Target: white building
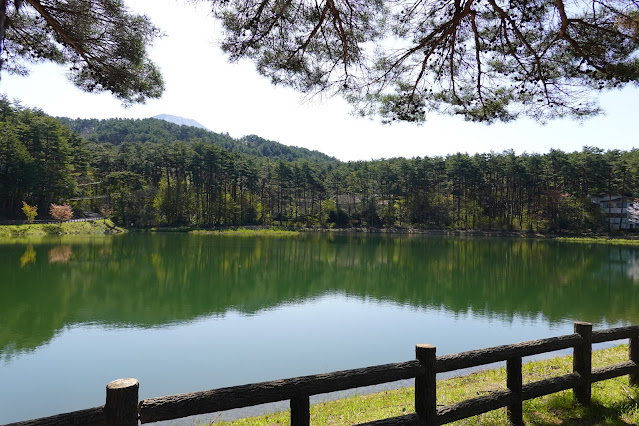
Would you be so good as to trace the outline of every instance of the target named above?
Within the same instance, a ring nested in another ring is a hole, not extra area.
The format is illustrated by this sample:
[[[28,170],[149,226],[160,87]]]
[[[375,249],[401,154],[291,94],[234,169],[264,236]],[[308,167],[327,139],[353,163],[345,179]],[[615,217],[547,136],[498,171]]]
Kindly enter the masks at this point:
[[[637,225],[628,221],[628,214],[627,210],[628,206],[634,202],[634,198],[617,195],[606,195],[599,197],[592,197],[592,201],[600,206],[604,213],[610,225],[610,230],[629,229],[633,229],[637,227]]]

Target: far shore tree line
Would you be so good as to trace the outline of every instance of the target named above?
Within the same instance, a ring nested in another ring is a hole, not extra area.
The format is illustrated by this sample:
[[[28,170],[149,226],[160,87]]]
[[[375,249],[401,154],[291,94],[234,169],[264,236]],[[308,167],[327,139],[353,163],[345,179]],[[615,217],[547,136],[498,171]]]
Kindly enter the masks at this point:
[[[639,196],[639,161],[636,149],[627,152],[586,147],[580,152],[516,155],[510,152],[344,163],[288,150],[289,158],[272,154],[273,142],[256,151],[255,140],[235,141],[251,147],[252,153],[224,148],[208,140],[172,138],[121,139],[116,131],[109,142],[86,139],[46,114],[12,105],[0,96],[0,219],[20,217],[22,202],[46,212],[50,204],[68,201],[76,212],[103,211],[119,223],[143,226],[272,224],[318,227],[409,227],[535,231],[542,232],[611,230],[602,210],[590,201],[593,195],[619,195],[632,199]],[[509,3],[506,8],[498,2],[454,1],[288,2],[207,0],[213,15],[222,24],[221,48],[232,62],[248,58],[256,64],[258,72],[274,82],[308,94],[339,94],[352,104],[355,112],[389,121],[422,122],[430,112],[458,115],[475,122],[512,121],[524,115],[539,121],[566,117],[583,118],[601,113],[594,93],[639,83],[639,11],[635,2],[595,0],[565,5],[563,1],[537,0]],[[162,75],[148,55],[148,48],[163,32],[145,16],[129,12],[121,0],[79,1],[84,7],[65,7],[58,2],[8,0],[0,2],[0,72],[26,74],[30,63],[48,61],[69,66],[69,79],[84,92],[108,92],[128,105],[160,97],[164,88]],[[234,145],[230,138],[216,136],[218,141]]]
[[[102,212],[120,224],[144,227],[157,226],[198,226],[277,225],[293,227],[397,227],[554,232],[585,232],[612,231],[603,210],[592,202],[591,196],[617,194],[632,199],[639,196],[639,151],[602,150],[591,146],[570,154],[555,149],[546,154],[516,154],[511,151],[470,155],[461,153],[444,157],[398,158],[369,161],[345,162],[315,156],[290,160],[275,156],[259,156],[228,150],[202,139],[129,141],[121,143],[91,142],[40,111],[21,107],[0,98],[0,219],[25,218],[24,204],[49,213],[51,204],[69,204],[77,216],[90,212]]]

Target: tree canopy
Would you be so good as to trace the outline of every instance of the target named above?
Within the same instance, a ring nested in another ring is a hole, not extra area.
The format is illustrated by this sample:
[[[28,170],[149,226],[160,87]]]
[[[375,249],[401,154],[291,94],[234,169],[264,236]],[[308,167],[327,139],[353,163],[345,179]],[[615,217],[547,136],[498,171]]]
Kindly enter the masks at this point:
[[[77,86],[86,91],[108,91],[126,104],[143,102],[148,98],[159,98],[163,90],[163,81],[159,69],[148,57],[147,48],[161,33],[147,17],[129,13],[121,0],[0,0],[0,69],[13,73],[26,74],[28,70],[26,63],[33,62],[50,61],[69,66],[69,78]]]
[[[488,122],[513,120],[523,115],[542,121],[565,116],[580,118],[600,112],[594,95],[601,90],[639,83],[639,3],[635,0],[405,0],[191,0],[209,2],[216,17],[221,20],[224,29],[221,46],[233,62],[245,58],[252,60],[261,74],[270,77],[273,83],[286,85],[306,94],[339,94],[352,103],[358,114],[379,116],[385,121],[421,121],[432,111],[461,115],[469,120]],[[86,91],[109,91],[126,103],[160,96],[164,86],[158,68],[149,60],[146,49],[160,33],[147,17],[133,14],[126,9],[122,0],[0,0],[0,69],[19,73],[26,72],[25,63],[49,60],[69,66],[70,79]]]
[[[639,44],[639,3],[633,0],[406,0],[354,1],[350,0],[212,0],[215,13],[222,20],[225,31],[221,46],[233,61],[248,57],[255,62],[260,73],[271,78],[274,83],[288,85],[306,93],[339,93],[352,103],[361,114],[381,116],[385,120],[423,121],[428,110],[461,115],[472,121],[509,121],[523,115],[539,120],[568,116],[579,118],[598,113],[599,109],[591,95],[597,91],[639,82],[639,63],[635,54]]]
[[[246,137],[229,144],[231,138],[213,134],[210,138],[188,137],[192,133],[176,131],[179,126],[158,120],[61,120],[83,133],[76,134],[64,124],[38,110],[25,108],[0,96],[0,219],[23,218],[25,203],[46,214],[51,204],[69,203],[77,214],[100,211],[118,223],[145,226],[285,225],[295,227],[363,227],[501,230],[545,232],[584,232],[619,231],[623,225],[608,218],[618,218],[615,205],[633,203],[639,196],[639,150],[624,151],[584,147],[582,151],[568,153],[553,149],[547,154],[516,154],[512,151],[471,155],[459,153],[441,157],[345,162],[299,149],[288,151],[278,149],[277,144],[255,136]],[[606,212],[594,196],[608,200]]]

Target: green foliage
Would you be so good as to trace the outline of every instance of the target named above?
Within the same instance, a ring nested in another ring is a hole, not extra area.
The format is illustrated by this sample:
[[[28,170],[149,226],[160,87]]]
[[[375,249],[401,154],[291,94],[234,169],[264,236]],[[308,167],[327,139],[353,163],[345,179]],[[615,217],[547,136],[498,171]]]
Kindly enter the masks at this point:
[[[11,104],[4,95],[0,97],[0,216],[15,217],[19,215],[24,199],[32,203],[42,211],[46,211],[51,201],[72,196],[76,189],[77,179],[81,174],[82,166],[75,162],[88,153],[78,141],[74,142],[75,146],[70,145],[74,137],[70,130],[54,119],[37,110],[23,108],[18,104]],[[76,170],[76,174],[71,173]]]
[[[632,2],[600,1],[593,0],[565,5],[563,1],[543,0],[496,2],[420,1],[416,0],[351,2],[326,1],[317,4],[303,1],[271,2],[266,0],[242,1],[214,0],[214,11],[224,26],[222,47],[233,62],[247,58],[254,62],[258,71],[277,84],[283,84],[305,93],[338,93],[351,102],[358,113],[381,116],[384,121],[423,121],[427,112],[434,111],[460,115],[471,121],[510,121],[522,115],[541,120],[570,116],[578,119],[599,113],[595,92],[639,82],[639,60],[635,57],[639,46],[637,8]]]
[[[59,226],[48,224],[42,225],[42,229],[46,235],[61,235],[62,231],[61,226]]]
[[[140,222],[141,215],[144,211],[143,205],[149,201],[143,192],[144,179],[139,174],[129,171],[119,171],[110,173],[104,177],[104,182],[111,199],[115,207],[114,217],[118,223],[127,225],[131,222]]]
[[[13,237],[14,238],[23,238],[27,236],[27,229],[26,229],[22,227],[16,227],[8,230],[9,236]]]
[[[81,135],[90,143],[119,145],[123,143],[132,143],[130,144],[183,141],[189,143],[199,143],[212,144],[231,152],[235,152],[247,154],[254,156],[280,158],[290,161],[305,158],[317,160],[336,161],[335,159],[317,151],[313,151],[303,148],[288,146],[253,135],[235,139],[226,134],[222,134],[195,127],[182,126],[162,120],[150,118],[146,119],[79,119],[57,118],[62,122]]]
[[[89,92],[109,91],[125,103],[143,102],[148,98],[159,98],[163,90],[163,81],[158,68],[150,61],[146,49],[160,34],[160,30],[153,26],[147,17],[130,14],[121,0],[66,0],[62,1],[42,0],[8,0],[0,3],[0,70],[23,74],[27,73],[26,63],[46,61],[69,65],[69,78],[77,87]]]
[[[158,120],[64,120],[94,142],[90,142],[39,111],[24,109],[1,98],[0,106],[0,170],[0,216],[17,217],[23,199],[45,209],[51,201],[75,198],[75,209],[98,211],[102,205],[113,210],[113,219],[120,224],[143,226],[202,226],[275,225],[300,228],[343,227],[405,228],[574,233],[608,231],[606,213],[590,200],[595,195],[618,194],[630,199],[639,196],[639,149],[625,152],[586,147],[581,151],[568,153],[553,149],[547,154],[515,154],[511,151],[471,155],[459,153],[445,157],[376,160],[341,163],[331,158],[303,151],[278,150],[276,158],[250,154],[252,147],[269,147],[268,141],[252,136],[228,150],[223,147],[232,138],[193,128],[184,128]]]
[[[600,112],[592,93],[639,82],[637,6],[613,1],[586,1],[567,8],[562,1],[536,0],[509,3],[507,7],[496,2],[419,1],[415,0],[350,2],[327,1],[317,4],[300,0],[284,2],[212,0],[213,11],[224,27],[221,46],[233,62],[247,57],[255,63],[258,71],[276,84],[283,84],[305,93],[341,93],[360,114],[380,115],[383,120],[423,121],[428,110],[461,115],[471,121],[510,121],[523,114],[539,120],[568,116],[581,118]],[[161,96],[164,87],[160,71],[150,60],[146,49],[162,33],[146,17],[129,13],[122,0],[6,0],[0,3],[0,68],[13,73],[27,73],[26,63],[46,60],[69,65],[70,80],[85,91],[109,91],[127,104]]]
[[[64,223],[60,226],[51,224],[8,225],[4,225],[0,226],[0,239],[6,239],[7,237],[16,238],[30,238],[34,237],[39,238],[48,235],[67,235],[71,234],[82,235],[101,235],[125,232],[124,230],[115,226],[109,219],[105,221],[79,222]]]
[[[190,231],[190,233],[198,235],[221,235],[244,236],[248,237],[257,236],[291,236],[300,235],[299,231],[286,230],[269,228],[264,228],[248,229],[243,227],[235,229],[220,229],[212,231],[204,230],[200,230]]]
[[[342,228],[347,226],[349,218],[348,214],[344,210],[340,209],[339,210],[335,209],[336,210],[330,209],[327,220],[329,224],[333,224],[334,226]]]

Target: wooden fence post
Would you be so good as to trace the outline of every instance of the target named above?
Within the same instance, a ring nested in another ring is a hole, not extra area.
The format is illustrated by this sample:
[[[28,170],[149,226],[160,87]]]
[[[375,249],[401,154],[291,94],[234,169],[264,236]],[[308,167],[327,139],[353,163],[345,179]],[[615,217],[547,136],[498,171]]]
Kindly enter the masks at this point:
[[[629,360],[635,362],[639,367],[639,335],[634,337],[630,338],[629,347]],[[629,375],[629,381],[630,385],[635,386],[639,386],[639,371],[635,371]]]
[[[425,370],[415,378],[415,409],[419,419],[419,424],[431,426],[437,424],[436,393],[436,346],[425,344],[418,344],[416,347],[416,357],[420,364],[420,367]]]
[[[299,396],[290,400],[291,418],[291,426],[310,426],[310,400],[309,396]]]
[[[138,426],[138,399],[139,383],[137,379],[132,378],[115,380],[109,383],[106,388],[107,392],[106,396],[105,413],[108,426]]]
[[[582,337],[583,341],[575,346],[573,358],[573,372],[577,373],[581,376],[582,380],[581,384],[573,388],[574,395],[579,403],[586,405],[590,404],[591,400],[591,384],[592,362],[592,324],[584,322],[574,322],[574,331]]]
[[[507,359],[507,388],[517,396],[517,402],[507,406],[507,414],[510,424],[514,426],[523,426],[522,389],[523,384],[522,375],[522,357]]]

